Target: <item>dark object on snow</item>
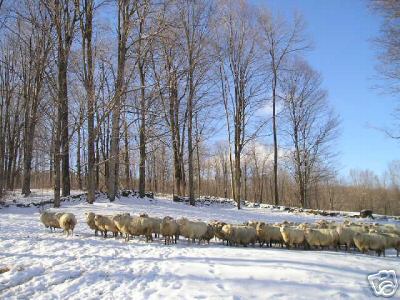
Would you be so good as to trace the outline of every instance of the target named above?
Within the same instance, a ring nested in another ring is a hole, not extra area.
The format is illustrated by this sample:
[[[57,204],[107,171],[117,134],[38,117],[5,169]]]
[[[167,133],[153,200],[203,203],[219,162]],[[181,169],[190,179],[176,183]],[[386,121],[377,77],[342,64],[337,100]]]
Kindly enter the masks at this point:
[[[145,192],[145,195],[147,198],[154,199],[154,193],[152,192]]]
[[[366,218],[368,217],[374,219],[373,215],[373,211],[369,209],[364,209],[360,211],[360,217],[362,218]]]
[[[130,196],[132,193],[132,191],[130,190],[122,190],[121,192],[121,196],[126,197]]]
[[[188,199],[186,199],[183,197],[177,195],[173,195],[173,202],[188,202]]]

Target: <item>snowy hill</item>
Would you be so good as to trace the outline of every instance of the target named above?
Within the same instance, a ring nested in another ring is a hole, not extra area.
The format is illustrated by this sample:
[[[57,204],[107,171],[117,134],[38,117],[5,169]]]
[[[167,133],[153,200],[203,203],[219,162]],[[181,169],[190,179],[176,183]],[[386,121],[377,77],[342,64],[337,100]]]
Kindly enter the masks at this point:
[[[73,212],[77,217],[78,223],[73,237],[66,237],[60,232],[52,233],[40,223],[38,206],[18,207],[14,205],[0,209],[0,299],[7,299],[164,299],[264,299],[268,298],[287,299],[356,299],[375,298],[367,280],[367,275],[383,269],[393,269],[400,275],[400,259],[395,257],[395,251],[388,251],[385,258],[341,251],[290,250],[277,248],[241,247],[227,247],[214,240],[209,244],[190,244],[182,238],[177,245],[166,246],[159,239],[147,244],[143,238],[135,238],[127,243],[120,239],[95,237],[85,222],[84,213],[90,211],[109,214],[127,212],[135,214],[146,212],[152,216],[187,217],[191,219],[214,220],[236,223],[252,220],[260,220],[270,222],[280,222],[284,220],[299,222],[312,222],[325,217],[299,213],[295,214],[277,210],[244,207],[240,212],[230,205],[216,205],[193,207],[164,198],[157,198],[153,200],[124,197],[112,203],[101,197],[91,206],[78,198],[63,203],[59,211]],[[337,216],[328,219],[340,222],[344,218]],[[50,194],[42,193],[41,199],[46,199]],[[32,199],[23,199],[27,204]]]

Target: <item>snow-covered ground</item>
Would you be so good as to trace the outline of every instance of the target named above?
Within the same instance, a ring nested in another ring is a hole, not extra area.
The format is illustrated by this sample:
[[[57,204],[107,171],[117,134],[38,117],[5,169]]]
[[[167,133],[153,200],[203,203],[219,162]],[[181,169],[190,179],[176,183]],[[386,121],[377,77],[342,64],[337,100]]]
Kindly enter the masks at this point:
[[[289,250],[277,248],[241,247],[227,247],[213,240],[210,245],[193,245],[182,239],[175,245],[165,246],[160,239],[148,244],[142,239],[136,238],[127,243],[120,239],[95,237],[84,221],[84,213],[89,211],[111,214],[119,212],[139,213],[144,212],[154,216],[186,217],[208,221],[216,219],[227,222],[240,223],[247,220],[312,222],[324,217],[304,214],[295,214],[276,210],[245,207],[241,212],[228,205],[217,205],[194,207],[162,198],[152,200],[127,197],[111,203],[101,196],[92,206],[82,201],[63,202],[60,211],[74,212],[79,222],[72,237],[66,237],[60,232],[52,233],[39,222],[39,209],[33,206],[25,208],[13,205],[0,209],[0,299],[167,299],[265,299],[269,298],[284,299],[358,299],[375,298],[367,280],[367,275],[383,269],[394,269],[400,276],[400,259],[395,257],[394,251],[388,251],[385,258],[352,253],[329,251]],[[37,190],[33,198],[37,200],[52,197],[44,190],[39,198]],[[329,220],[343,221],[340,216]],[[29,203],[29,197],[15,202],[23,201]],[[395,296],[400,297],[399,290]]]

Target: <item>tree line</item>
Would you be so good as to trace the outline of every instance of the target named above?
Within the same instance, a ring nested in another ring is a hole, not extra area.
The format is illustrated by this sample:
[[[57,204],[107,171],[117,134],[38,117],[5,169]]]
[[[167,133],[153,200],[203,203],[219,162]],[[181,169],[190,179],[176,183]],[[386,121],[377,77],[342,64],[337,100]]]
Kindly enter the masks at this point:
[[[305,53],[312,50],[312,42],[306,37],[304,21],[298,14],[290,18],[277,17],[265,7],[251,5],[250,1],[135,0],[102,1],[86,0],[23,0],[16,4],[9,1],[0,2],[0,142],[0,193],[17,188],[27,197],[33,187],[51,187],[54,191],[55,206],[60,206],[60,197],[69,195],[72,188],[87,190],[89,203],[95,202],[95,191],[105,191],[112,202],[121,189],[137,189],[141,198],[148,190],[189,197],[190,204],[195,205],[195,198],[202,194],[234,198],[239,209],[242,200],[309,207],[335,208],[336,201],[334,195],[347,188],[356,188],[338,181],[335,142],[339,132],[340,119],[329,103],[320,73],[307,62]],[[341,206],[336,208],[357,209],[356,204]],[[391,202],[389,211],[399,208]]]

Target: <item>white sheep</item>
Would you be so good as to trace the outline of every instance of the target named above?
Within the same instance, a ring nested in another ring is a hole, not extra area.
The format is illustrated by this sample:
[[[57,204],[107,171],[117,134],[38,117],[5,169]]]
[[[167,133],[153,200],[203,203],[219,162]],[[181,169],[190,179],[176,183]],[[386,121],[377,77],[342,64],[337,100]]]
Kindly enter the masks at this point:
[[[384,233],[380,235],[384,236],[386,239],[386,248],[388,249],[392,248],[395,249],[397,253],[397,257],[399,257],[400,249],[400,236],[393,234]]]
[[[56,213],[44,211],[45,212],[42,212],[40,216],[40,220],[44,225],[46,228],[50,228],[51,231],[55,230],[55,228],[61,228],[59,222],[58,218],[56,217]]]
[[[95,236],[97,236],[99,231],[100,231],[102,235],[104,233],[98,229],[100,228],[98,228],[96,225],[94,220],[95,216],[96,215],[92,212],[88,212],[90,213],[85,213],[86,221],[90,229],[94,230],[95,232]]]
[[[354,243],[359,250],[363,253],[364,253],[369,250],[371,250],[375,251],[378,255],[379,256],[383,253],[384,257],[385,255],[386,243],[386,238],[383,236],[377,233],[363,233],[357,232],[354,236]]]
[[[95,215],[94,219],[95,225],[103,234],[104,238],[107,238],[107,232],[112,232],[114,237],[116,237],[117,238],[119,230],[118,229],[114,223],[113,218],[112,216],[96,215]]]
[[[233,245],[240,244],[246,247],[250,243],[254,245],[257,238],[257,236],[256,229],[251,226],[226,224],[228,225],[223,225],[222,231],[228,242],[228,245]]]
[[[299,246],[304,244],[305,238],[304,232],[303,230],[294,228],[287,225],[284,225],[280,227],[280,230],[284,241],[288,249],[293,246]]]
[[[223,232],[222,231],[223,226],[226,225],[227,225],[227,223],[218,221],[214,221],[210,222],[210,225],[213,226],[214,231],[214,235],[216,239],[217,238],[223,241],[223,244],[226,239]]]
[[[177,239],[179,234],[179,226],[177,222],[172,218],[168,216],[164,217],[160,225],[160,232],[163,236],[165,239],[165,244],[170,244],[171,242],[171,237],[173,242],[177,243]]]
[[[305,238],[309,246],[314,247],[319,247],[324,248],[322,247],[327,247],[329,248],[331,246],[337,249],[339,241],[339,236],[335,229],[316,229],[308,228],[304,231],[305,233]]]
[[[272,247],[272,243],[278,243],[283,246],[283,239],[282,235],[280,231],[280,227],[274,225],[268,224],[261,222],[260,221],[256,228],[257,237],[260,243],[260,248],[266,242],[267,246]]]
[[[130,222],[128,228],[131,235],[135,236],[139,236],[144,235],[146,238],[146,242],[152,241],[153,240],[152,236],[153,228],[153,223],[151,219],[147,217],[141,217],[139,217],[135,216],[131,217]]]
[[[73,232],[73,231],[77,223],[77,221],[74,214],[70,213],[64,213],[60,216],[59,217],[59,224],[62,229],[66,232],[67,236],[71,234],[72,236]]]
[[[132,218],[129,214],[119,214],[112,217],[112,220],[120,233],[123,235],[124,235],[125,241],[129,241],[129,239],[131,232],[130,228],[131,224],[130,225]]]
[[[354,247],[354,236],[357,232],[362,233],[368,232],[365,227],[353,224],[351,225],[342,225],[337,227],[336,230],[339,236],[339,246],[344,245],[347,252],[351,247]]]
[[[185,218],[182,218],[178,220],[180,234],[193,242],[197,239],[200,244],[201,239],[206,233],[208,228],[206,223],[199,221],[191,221]]]

